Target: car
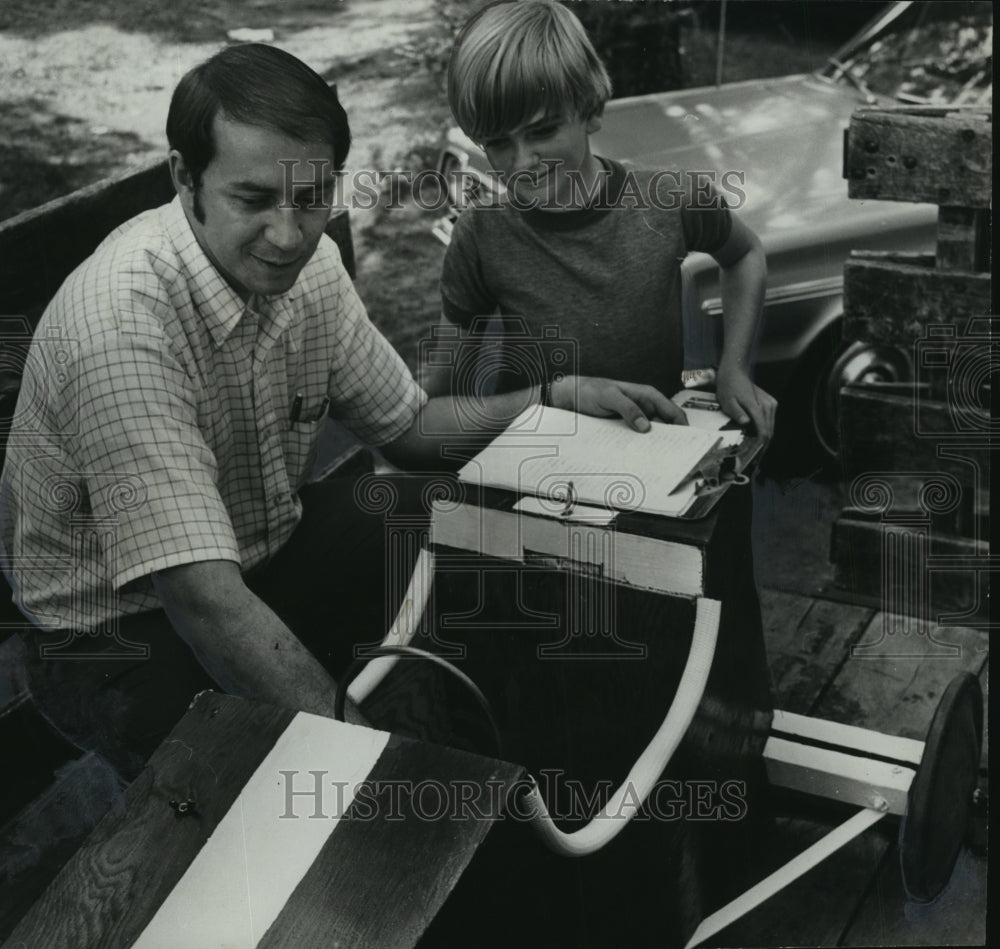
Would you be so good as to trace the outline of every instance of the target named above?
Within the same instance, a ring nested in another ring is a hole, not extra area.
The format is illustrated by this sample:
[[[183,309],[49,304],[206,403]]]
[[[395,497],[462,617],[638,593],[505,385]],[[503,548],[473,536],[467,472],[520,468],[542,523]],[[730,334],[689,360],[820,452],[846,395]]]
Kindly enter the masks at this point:
[[[768,286],[756,357],[756,381],[781,401],[778,435],[792,445],[813,447],[811,456],[827,460],[838,457],[838,398],[842,385],[858,381],[905,382],[912,380],[912,355],[898,348],[843,339],[843,267],[851,250],[934,251],[937,206],[848,199],[842,168],[845,129],[857,107],[893,105],[992,106],[992,3],[935,1],[892,3],[868,23],[817,72],[615,99],[606,104],[601,129],[591,137],[594,152],[638,167],[708,171],[727,186],[731,204],[762,239],[768,258]],[[686,381],[711,380],[710,368],[716,364],[721,338],[721,304],[717,268],[707,255],[691,254],[683,265]],[[471,197],[499,187],[481,150],[458,129],[448,131],[437,165],[448,184],[450,213],[435,224],[434,232],[447,243],[452,222]]]

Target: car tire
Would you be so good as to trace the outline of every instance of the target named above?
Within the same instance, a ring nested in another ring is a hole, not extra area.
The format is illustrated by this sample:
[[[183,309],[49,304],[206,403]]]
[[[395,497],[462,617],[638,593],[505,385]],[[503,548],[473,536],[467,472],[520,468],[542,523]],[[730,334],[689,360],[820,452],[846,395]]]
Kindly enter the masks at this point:
[[[840,394],[844,385],[864,383],[908,383],[913,379],[912,360],[906,351],[895,346],[856,340],[843,340],[843,319],[839,319],[814,342],[800,362],[782,404],[786,407],[785,418],[781,419],[781,429],[809,464],[823,466],[835,464],[840,458],[841,437]]]

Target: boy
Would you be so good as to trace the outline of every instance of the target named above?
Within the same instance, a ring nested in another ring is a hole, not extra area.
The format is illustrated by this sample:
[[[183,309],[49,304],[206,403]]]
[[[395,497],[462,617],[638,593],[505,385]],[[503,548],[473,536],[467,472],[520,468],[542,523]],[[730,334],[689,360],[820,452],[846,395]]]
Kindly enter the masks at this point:
[[[751,352],[764,292],[766,265],[759,239],[715,196],[685,194],[678,200],[677,175],[654,171],[630,170],[592,153],[588,136],[600,128],[603,107],[611,93],[609,78],[578,20],[565,6],[550,2],[501,2],[482,9],[466,23],[456,41],[448,73],[448,98],[458,125],[481,147],[506,184],[506,199],[493,206],[472,205],[458,218],[445,260],[441,283],[444,320],[468,330],[476,317],[495,313],[520,316],[535,337],[543,326],[557,325],[562,336],[576,341],[579,373],[649,383],[669,395],[681,388],[682,342],[680,262],[690,250],[711,253],[722,269],[724,343],[717,375],[717,396],[723,410],[740,424],[751,422],[762,437],[771,437],[777,401],[750,380]]]
[[[762,303],[767,269],[758,238],[718,200],[707,202],[696,192],[678,197],[678,179],[663,170],[631,170],[592,153],[589,136],[600,127],[603,107],[612,92],[607,74],[576,17],[560,3],[523,1],[493,4],[473,16],[458,34],[449,69],[447,94],[457,123],[482,148],[507,188],[495,204],[474,203],[458,216],[441,278],[443,319],[483,345],[476,332],[497,312],[504,327],[521,326],[537,341],[553,326],[576,346],[577,373],[642,382],[670,395],[682,387],[681,259],[692,249],[710,253],[721,266],[725,340],[717,375],[717,399],[730,418],[769,439],[777,402],[750,380],[751,352]],[[746,886],[760,808],[752,806],[747,822],[649,822],[620,847],[611,846],[571,870],[536,870],[528,860],[518,864],[519,892],[505,895],[492,918],[511,916],[515,932],[557,930],[560,945],[683,945],[705,911],[700,894],[710,892],[722,902]],[[685,737],[687,777],[739,776],[753,804],[761,781],[758,767],[770,695],[750,541],[750,491],[736,486],[715,511],[708,595],[723,602],[716,659],[702,705]],[[528,751],[548,768],[563,767],[591,791],[614,770],[610,764],[626,734],[653,728],[662,710],[656,692],[665,661],[661,655],[633,690],[615,682],[621,667],[604,663],[593,701],[574,706],[570,697],[588,693],[585,686],[565,684],[550,719],[573,718],[564,749],[552,736],[538,739],[545,749]],[[516,341],[508,333],[503,373],[491,379],[502,389],[520,386]],[[649,617],[629,613],[623,592],[617,620],[648,626]],[[486,347],[477,366],[479,383],[498,362]],[[566,664],[565,681],[577,684],[591,663]],[[512,685],[506,699],[517,707],[519,692]],[[602,601],[595,599],[582,607],[596,614]],[[525,895],[544,891],[544,906]],[[445,386],[444,371],[428,385]]]

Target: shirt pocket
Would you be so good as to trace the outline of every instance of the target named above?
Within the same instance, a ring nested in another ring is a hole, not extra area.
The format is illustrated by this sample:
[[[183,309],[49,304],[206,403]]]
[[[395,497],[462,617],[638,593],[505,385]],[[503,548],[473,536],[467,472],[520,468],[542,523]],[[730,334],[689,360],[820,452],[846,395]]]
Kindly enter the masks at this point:
[[[316,395],[303,392],[301,398],[296,394],[292,401],[292,406],[282,438],[282,447],[290,482],[298,488],[309,479],[316,457],[319,437],[329,409],[330,399],[326,394]]]

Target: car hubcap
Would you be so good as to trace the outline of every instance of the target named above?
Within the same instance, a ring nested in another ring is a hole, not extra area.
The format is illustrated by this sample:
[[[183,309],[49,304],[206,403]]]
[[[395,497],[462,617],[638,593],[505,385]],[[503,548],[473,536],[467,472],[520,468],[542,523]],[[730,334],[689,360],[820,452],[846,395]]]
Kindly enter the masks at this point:
[[[813,401],[813,426],[819,442],[831,457],[836,457],[840,444],[840,399],[842,386],[851,384],[908,382],[913,378],[910,360],[904,351],[890,346],[879,346],[862,342],[856,342],[849,345],[836,356],[816,384]]]

